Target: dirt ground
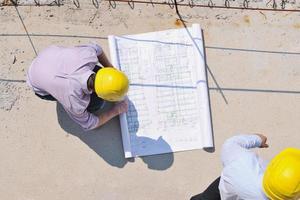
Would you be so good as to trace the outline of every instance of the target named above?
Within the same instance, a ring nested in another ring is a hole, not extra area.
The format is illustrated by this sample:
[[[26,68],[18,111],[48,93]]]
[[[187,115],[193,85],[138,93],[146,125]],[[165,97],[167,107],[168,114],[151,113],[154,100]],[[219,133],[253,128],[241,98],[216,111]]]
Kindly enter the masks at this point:
[[[165,5],[135,4],[133,9],[126,3],[117,2],[116,9],[110,8],[108,1],[101,1],[97,10],[90,2],[81,2],[80,9],[71,4],[60,6],[10,6],[0,7],[0,147],[0,200],[60,200],[64,199],[81,200],[119,200],[188,199],[193,195],[202,191],[221,173],[220,148],[225,139],[240,133],[262,133],[268,136],[270,148],[257,150],[261,156],[268,160],[283,148],[290,146],[300,148],[300,12],[287,12],[179,7],[180,12],[188,26],[194,23],[199,23],[204,31],[204,35],[207,59],[215,148],[214,152],[199,150],[139,158],[128,160],[124,159],[118,118],[114,119],[100,129],[88,132],[82,131],[80,127],[70,120],[62,108],[55,103],[43,101],[37,98],[25,83],[26,71],[37,52],[52,44],[70,46],[94,41],[99,43],[108,54],[107,36],[111,34],[116,35],[133,34],[182,27],[182,23],[178,22],[175,10]]]

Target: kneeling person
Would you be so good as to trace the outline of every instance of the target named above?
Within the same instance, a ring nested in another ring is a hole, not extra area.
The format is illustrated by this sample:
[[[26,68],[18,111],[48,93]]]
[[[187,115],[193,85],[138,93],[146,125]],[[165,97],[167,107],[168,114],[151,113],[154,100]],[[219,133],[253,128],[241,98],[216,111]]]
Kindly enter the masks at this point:
[[[62,105],[69,116],[85,130],[89,130],[94,129],[104,124],[115,116],[127,111],[128,107],[128,101],[124,99],[129,87],[129,81],[126,75],[122,72],[114,68],[107,58],[101,47],[96,43],[68,48],[59,46],[51,46],[42,51],[33,61],[27,72],[27,83],[39,98],[47,100],[57,101]],[[97,116],[92,113],[103,106],[104,101],[117,102],[112,109]],[[99,62],[104,67],[100,67],[96,64]]]

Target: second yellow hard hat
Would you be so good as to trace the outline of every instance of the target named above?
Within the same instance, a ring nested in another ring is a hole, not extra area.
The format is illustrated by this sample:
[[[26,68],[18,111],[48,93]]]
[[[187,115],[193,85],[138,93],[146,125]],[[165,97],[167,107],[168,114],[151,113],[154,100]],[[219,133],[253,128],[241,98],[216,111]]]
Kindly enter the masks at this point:
[[[287,148],[274,157],[269,164],[264,174],[263,181],[263,188],[265,192],[269,199],[274,200],[296,200],[300,198],[300,149],[292,148]]]
[[[106,67],[101,69],[96,73],[94,86],[96,94],[101,98],[105,100],[114,102],[122,100],[128,91],[129,87],[129,81],[126,75],[122,72],[112,67]]]

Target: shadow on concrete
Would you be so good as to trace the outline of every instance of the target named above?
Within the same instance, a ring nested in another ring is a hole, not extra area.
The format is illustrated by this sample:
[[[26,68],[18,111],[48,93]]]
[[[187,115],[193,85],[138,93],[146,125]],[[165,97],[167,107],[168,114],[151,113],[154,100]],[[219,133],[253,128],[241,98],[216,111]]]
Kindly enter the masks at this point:
[[[102,127],[95,130],[88,131],[84,131],[79,125],[70,118],[66,112],[61,104],[57,103],[57,113],[58,121],[62,129],[68,133],[77,137],[86,144],[101,157],[109,164],[115,167],[122,168],[126,165],[128,161],[124,158],[121,138],[119,124],[118,120],[112,120]]]
[[[57,113],[58,121],[63,130],[72,135],[76,136],[83,142],[87,145],[110,165],[115,167],[122,168],[129,162],[134,162],[136,158],[125,159],[124,154],[121,133],[119,122],[120,121],[115,119],[110,121],[105,125],[97,129],[89,131],[85,131],[75,122],[70,118],[66,112],[61,104],[57,103]],[[165,170],[169,168],[173,163],[174,158],[172,153],[167,154],[156,155],[150,156],[140,157],[147,165],[149,169],[158,170]],[[165,141],[160,138],[157,140],[152,139],[143,137],[139,137],[135,135],[138,143],[142,143],[145,142],[149,144],[154,144],[154,146],[160,146],[164,145],[165,149],[167,145],[170,149],[170,147]],[[113,104],[108,104],[102,111],[102,112],[111,108]],[[130,101],[130,105],[132,112],[136,112],[134,105]],[[138,120],[136,117],[136,126],[134,127],[137,132],[139,125]]]
[[[144,156],[140,158],[148,165],[148,168],[158,170],[164,170],[168,168],[173,164],[174,158],[173,153],[169,153],[161,154],[158,153],[165,152],[172,152],[172,150],[169,144],[161,137],[160,137],[156,140],[146,137],[137,136],[137,132],[140,126],[140,124],[138,118],[138,114],[134,105],[132,101],[129,100],[129,105],[128,112],[130,117],[127,117],[127,120],[128,124],[132,124],[129,127],[129,131],[132,139],[134,139],[135,143],[133,144],[138,146],[138,148],[136,148],[137,152],[133,152],[133,156],[137,156],[134,154],[143,155],[148,154],[148,152],[152,152],[154,154],[158,154],[160,155],[156,155]]]

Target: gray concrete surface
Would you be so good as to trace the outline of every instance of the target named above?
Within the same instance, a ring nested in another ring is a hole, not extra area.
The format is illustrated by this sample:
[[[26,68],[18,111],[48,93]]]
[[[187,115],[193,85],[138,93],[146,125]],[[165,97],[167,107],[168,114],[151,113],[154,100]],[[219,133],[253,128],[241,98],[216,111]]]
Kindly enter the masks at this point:
[[[288,146],[300,147],[300,36],[300,12],[276,12],[180,7],[180,12],[188,24],[199,23],[203,28],[206,47],[210,93],[215,143],[215,152],[211,153],[203,150],[199,150],[125,160],[123,156],[119,122],[116,118],[100,129],[85,133],[68,118],[60,106],[52,102],[41,101],[29,90],[24,82],[26,71],[35,55],[34,49],[38,52],[50,44],[71,45],[81,44],[92,40],[98,42],[108,53],[108,41],[104,38],[110,34],[118,35],[140,33],[182,27],[180,23],[176,23],[177,16],[174,9],[164,5],[135,4],[134,11],[125,3],[117,3],[116,9],[109,8],[108,2],[102,1],[98,10],[89,2],[81,2],[81,8],[77,9],[72,5],[57,7],[0,7],[0,147],[0,200],[60,200],[64,199],[81,200],[116,200],[189,199],[190,196],[200,192],[221,173],[220,148],[225,139],[238,133],[262,133],[268,135],[270,148],[256,151],[266,159],[270,159],[282,149]],[[19,13],[32,42],[32,46],[18,14]],[[72,37],[70,36],[88,36],[92,37]]]

